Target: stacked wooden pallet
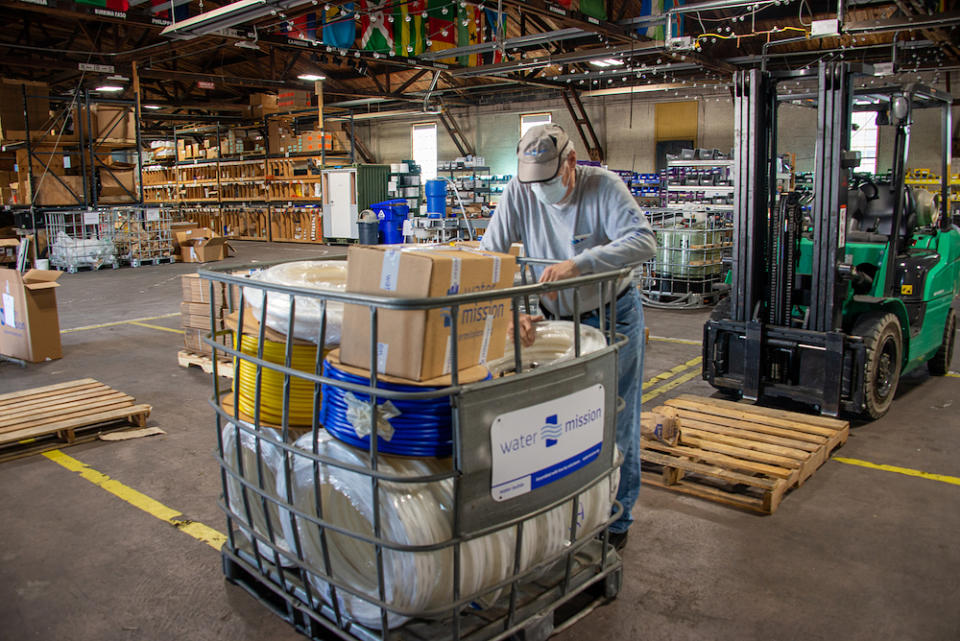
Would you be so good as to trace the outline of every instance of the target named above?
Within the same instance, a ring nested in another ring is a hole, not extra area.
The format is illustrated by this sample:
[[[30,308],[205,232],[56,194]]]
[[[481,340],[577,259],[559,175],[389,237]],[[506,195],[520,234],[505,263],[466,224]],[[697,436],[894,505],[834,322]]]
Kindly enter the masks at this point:
[[[145,404],[136,404],[135,399],[91,378],[88,378],[0,395],[0,460],[17,457],[21,455],[93,438],[103,431],[129,425],[144,427],[152,407]]]
[[[832,451],[846,442],[849,432],[849,422],[711,398],[681,395],[652,410],[653,414],[676,421],[680,438],[674,445],[654,438],[643,437],[641,444],[645,483],[763,513],[773,513],[788,490],[804,483],[829,457]]]

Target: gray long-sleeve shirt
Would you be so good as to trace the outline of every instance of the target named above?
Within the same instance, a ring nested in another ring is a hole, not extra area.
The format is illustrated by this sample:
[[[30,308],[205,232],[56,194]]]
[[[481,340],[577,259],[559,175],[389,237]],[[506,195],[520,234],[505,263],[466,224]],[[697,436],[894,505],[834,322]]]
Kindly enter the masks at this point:
[[[624,183],[615,173],[596,167],[578,165],[574,191],[569,198],[559,205],[544,205],[534,194],[529,184],[522,183],[515,177],[508,183],[482,240],[482,248],[505,253],[513,242],[522,242],[528,257],[560,260],[572,259],[582,274],[608,271],[647,260],[655,254],[656,239],[652,228]],[[550,300],[541,301],[553,312],[564,317],[573,313],[573,292],[563,292],[559,299],[559,308]],[[581,288],[581,309],[585,312],[600,306],[596,287]]]

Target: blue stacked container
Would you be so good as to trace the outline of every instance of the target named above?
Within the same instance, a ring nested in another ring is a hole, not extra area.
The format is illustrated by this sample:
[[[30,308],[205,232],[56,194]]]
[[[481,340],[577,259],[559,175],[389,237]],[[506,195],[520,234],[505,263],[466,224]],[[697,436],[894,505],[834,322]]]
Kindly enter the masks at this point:
[[[409,208],[405,199],[395,199],[373,204],[370,208],[377,214],[379,221],[379,230],[382,240],[382,244],[400,244],[404,242],[403,229],[403,222],[408,218]]]
[[[425,191],[428,217],[433,218],[444,218],[446,215],[446,183],[442,180],[426,180]]]

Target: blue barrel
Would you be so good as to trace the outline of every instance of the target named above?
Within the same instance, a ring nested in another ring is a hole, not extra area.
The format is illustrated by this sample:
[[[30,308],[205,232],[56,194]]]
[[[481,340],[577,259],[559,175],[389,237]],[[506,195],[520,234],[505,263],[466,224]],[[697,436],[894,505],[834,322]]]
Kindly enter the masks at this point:
[[[446,216],[446,186],[445,181],[441,180],[426,180],[425,190],[428,216],[434,218],[442,218]]]
[[[404,242],[403,229],[403,222],[408,218],[409,208],[405,199],[396,199],[373,204],[370,208],[377,214],[379,222],[379,230],[383,244],[400,244]]]

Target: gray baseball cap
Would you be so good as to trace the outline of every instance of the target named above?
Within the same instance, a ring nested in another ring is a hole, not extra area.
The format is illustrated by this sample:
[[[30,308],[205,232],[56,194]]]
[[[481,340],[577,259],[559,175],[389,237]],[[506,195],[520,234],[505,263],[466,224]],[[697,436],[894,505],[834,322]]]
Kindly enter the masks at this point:
[[[555,177],[559,172],[562,162],[572,145],[567,135],[561,127],[555,124],[548,124],[531,127],[520,140],[517,147],[518,163],[518,180],[522,183],[531,183],[547,181]]]

